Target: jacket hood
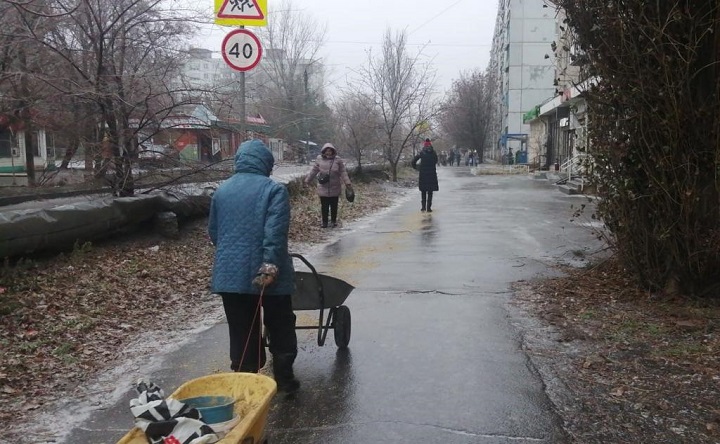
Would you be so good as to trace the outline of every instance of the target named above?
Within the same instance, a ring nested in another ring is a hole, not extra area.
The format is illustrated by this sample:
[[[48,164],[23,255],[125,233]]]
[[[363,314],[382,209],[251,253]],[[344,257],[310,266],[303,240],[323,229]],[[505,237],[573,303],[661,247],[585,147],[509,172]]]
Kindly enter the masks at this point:
[[[242,142],[235,156],[235,173],[251,173],[264,175],[269,177],[272,171],[274,164],[274,158],[271,152],[261,140],[257,139]]]
[[[322,148],[321,151],[321,155],[328,157],[329,157],[333,156],[337,154],[337,150],[334,146],[334,145],[330,143],[326,143]]]

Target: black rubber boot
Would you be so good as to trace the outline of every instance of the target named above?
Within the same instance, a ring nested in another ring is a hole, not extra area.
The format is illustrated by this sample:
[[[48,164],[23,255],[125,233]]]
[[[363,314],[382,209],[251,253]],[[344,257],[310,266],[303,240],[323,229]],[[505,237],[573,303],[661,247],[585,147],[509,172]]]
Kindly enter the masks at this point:
[[[424,192],[421,196],[421,211],[426,211],[426,196]]]
[[[428,212],[432,212],[431,205],[432,207],[432,193],[430,192],[427,197],[427,210]]]
[[[300,387],[299,381],[295,378],[293,370],[293,364],[295,359],[295,355],[289,354],[277,354],[273,356],[273,374],[278,387],[278,392],[284,393],[290,395],[296,392]]]

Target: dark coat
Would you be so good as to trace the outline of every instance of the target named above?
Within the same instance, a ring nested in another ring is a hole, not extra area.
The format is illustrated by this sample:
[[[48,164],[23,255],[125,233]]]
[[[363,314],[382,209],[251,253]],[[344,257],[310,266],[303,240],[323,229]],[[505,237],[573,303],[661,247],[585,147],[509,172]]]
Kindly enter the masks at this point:
[[[413,168],[419,171],[419,191],[438,191],[439,189],[436,168],[438,161],[438,157],[432,146],[425,147],[413,158],[412,165]],[[418,160],[420,163],[418,166]]]

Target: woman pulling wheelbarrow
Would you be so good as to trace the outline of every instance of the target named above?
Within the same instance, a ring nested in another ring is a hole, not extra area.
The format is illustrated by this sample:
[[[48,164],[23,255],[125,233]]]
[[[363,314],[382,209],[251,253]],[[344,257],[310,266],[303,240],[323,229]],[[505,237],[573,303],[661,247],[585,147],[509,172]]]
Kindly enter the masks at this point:
[[[293,364],[297,355],[296,317],[293,311],[291,295],[294,289],[294,266],[288,250],[288,236],[290,220],[290,203],[287,187],[269,178],[274,165],[274,156],[261,140],[244,141],[240,146],[235,157],[235,174],[220,185],[212,198],[208,229],[211,241],[216,248],[212,276],[211,292],[221,295],[229,329],[231,370],[256,373],[265,365],[266,357],[261,331],[261,306],[264,313],[264,322],[271,340],[270,345],[273,372],[279,392],[294,393],[301,385],[294,376]]]

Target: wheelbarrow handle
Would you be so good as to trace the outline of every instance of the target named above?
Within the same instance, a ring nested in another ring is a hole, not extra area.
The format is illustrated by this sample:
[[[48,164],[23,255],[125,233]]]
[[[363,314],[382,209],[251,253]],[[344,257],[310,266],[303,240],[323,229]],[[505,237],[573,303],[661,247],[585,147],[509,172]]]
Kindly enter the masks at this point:
[[[319,346],[323,347],[330,323],[332,320],[332,309],[328,317],[326,326],[323,325],[324,323],[325,297],[322,282],[314,266],[304,257],[300,254],[296,253],[290,253],[291,257],[299,259],[311,270],[315,278],[318,289],[319,307],[319,324],[317,341]]]
[[[317,272],[313,265],[303,256],[301,254],[295,253],[290,253],[290,256],[299,259],[312,271],[315,276],[317,276]]]

